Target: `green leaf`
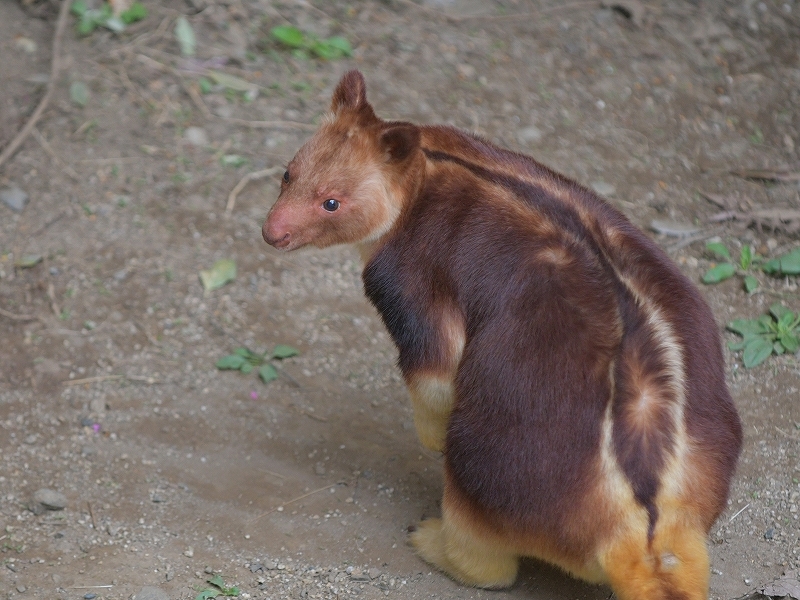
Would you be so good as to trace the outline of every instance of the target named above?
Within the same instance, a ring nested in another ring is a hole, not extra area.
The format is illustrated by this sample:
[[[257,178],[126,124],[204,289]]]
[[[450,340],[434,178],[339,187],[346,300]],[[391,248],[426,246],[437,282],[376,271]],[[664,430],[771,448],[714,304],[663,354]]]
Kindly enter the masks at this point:
[[[341,36],[334,36],[327,39],[326,41],[329,46],[339,51],[342,56],[351,57],[353,52],[351,44],[347,39]]]
[[[780,265],[781,273],[787,275],[795,275],[800,274],[800,248],[797,248],[790,253],[780,257]]]
[[[775,318],[776,320],[781,321],[781,319],[790,314],[789,324],[794,317],[794,314],[787,308],[779,303],[775,303],[769,307],[769,311]]]
[[[739,334],[745,337],[753,335],[759,335],[768,332],[770,329],[764,327],[762,323],[758,320],[736,319],[726,326],[729,330]]]
[[[246,364],[245,358],[237,354],[232,354],[234,355],[229,355],[222,358],[217,361],[216,367],[221,370],[236,370],[241,369],[242,365]]]
[[[722,263],[709,270],[702,278],[703,283],[710,284],[718,283],[728,279],[734,275],[736,271],[736,267],[730,263]]]
[[[780,342],[786,350],[788,352],[792,353],[796,353],[800,347],[800,341],[795,333],[786,333],[779,338]]]
[[[213,86],[211,82],[205,77],[199,77],[198,82],[201,93],[206,94],[213,92]]]
[[[88,102],[90,94],[88,87],[86,84],[80,81],[75,81],[70,86],[70,98],[73,103],[81,107],[85,107]]]
[[[307,40],[305,35],[302,31],[292,26],[276,26],[270,32],[272,37],[281,43],[291,48],[304,48],[307,44]]]
[[[242,92],[258,91],[258,85],[257,85],[246,80],[220,71],[209,70],[208,75],[219,85],[231,90]]]
[[[775,341],[773,344],[773,353],[779,356],[785,353],[785,348],[783,344],[779,341]]]
[[[759,286],[759,281],[755,277],[750,275],[746,275],[743,280],[744,284],[745,291],[749,294],[756,290]]]
[[[743,360],[745,367],[750,368],[754,367],[760,364],[770,356],[773,352],[773,343],[762,338],[754,338],[745,346],[743,354]]]
[[[70,8],[71,12],[75,15],[80,17],[84,15],[87,10],[87,6],[85,0],[75,0],[72,4]]]
[[[278,378],[278,373],[274,366],[270,364],[266,364],[259,368],[258,373],[259,376],[264,383],[268,383]]]
[[[217,289],[236,278],[237,270],[235,262],[229,259],[221,259],[214,264],[211,269],[199,272],[199,276],[203,286],[207,292]]]
[[[272,358],[283,359],[298,355],[301,353],[297,349],[288,345],[280,344],[273,349]]]
[[[248,162],[246,158],[240,155],[231,154],[229,155],[224,155],[220,158],[220,162],[222,166],[228,166],[237,168],[242,166]]]
[[[728,348],[732,351],[738,351],[743,350],[746,344],[746,343],[744,340],[737,342],[729,342],[728,344]]]
[[[781,268],[781,262],[779,258],[774,258],[762,264],[761,269],[765,272],[771,274],[779,273]]]
[[[224,580],[220,575],[216,574],[211,577],[212,578],[207,579],[207,582],[218,587],[222,589],[226,587]]]
[[[749,268],[752,263],[753,258],[752,249],[748,244],[742,247],[740,254],[740,266],[745,270]]]
[[[209,589],[205,589],[198,594],[195,598],[195,600],[210,600],[215,598],[220,595],[219,590]]]
[[[31,268],[40,263],[43,259],[42,255],[36,254],[25,254],[15,261],[14,266],[20,268]]]
[[[717,256],[718,257],[730,261],[731,257],[729,252],[726,246],[720,242],[708,242],[705,248]]]
[[[137,1],[132,4],[128,10],[124,11],[119,15],[123,23],[128,24],[144,19],[148,16],[147,10],[143,4]]]
[[[241,369],[239,369],[242,373],[247,374],[251,373],[254,367],[252,363],[248,362],[244,362],[240,368]]]
[[[181,53],[184,56],[194,56],[196,51],[196,45],[197,45],[195,33],[192,27],[185,16],[181,15],[177,20],[174,33],[180,47]]]
[[[254,353],[247,348],[243,347],[239,347],[234,350],[234,354],[241,356],[247,359],[251,357]]]

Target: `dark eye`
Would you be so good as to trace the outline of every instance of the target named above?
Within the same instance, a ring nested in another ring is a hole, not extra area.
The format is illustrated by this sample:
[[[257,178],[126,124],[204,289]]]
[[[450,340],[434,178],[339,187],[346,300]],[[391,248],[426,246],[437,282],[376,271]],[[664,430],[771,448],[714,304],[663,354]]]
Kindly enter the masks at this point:
[[[335,212],[339,207],[339,201],[334,199],[328,199],[323,202],[322,206],[325,210],[329,212]]]
[[[283,175],[283,181],[286,183],[288,183],[290,179],[290,175],[288,170],[286,170]]]

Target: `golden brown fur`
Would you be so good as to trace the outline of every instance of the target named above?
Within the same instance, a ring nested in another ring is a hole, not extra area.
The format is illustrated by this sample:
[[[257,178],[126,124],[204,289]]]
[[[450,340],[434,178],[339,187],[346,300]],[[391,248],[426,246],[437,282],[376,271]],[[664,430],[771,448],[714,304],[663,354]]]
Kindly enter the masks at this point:
[[[588,581],[609,583],[621,600],[702,600],[708,596],[707,532],[724,507],[741,443],[741,426],[726,386],[716,323],[698,291],[648,238],[597,195],[530,159],[449,127],[381,121],[367,102],[363,76],[353,70],[342,78],[319,132],[299,150],[289,166],[281,192],[263,227],[264,240],[280,249],[357,243],[366,261],[363,277],[366,293],[380,313],[399,350],[399,364],[409,388],[420,442],[445,454],[445,487],[441,518],[424,521],[410,537],[420,556],[465,584],[503,588],[515,580],[519,556],[536,556]]]

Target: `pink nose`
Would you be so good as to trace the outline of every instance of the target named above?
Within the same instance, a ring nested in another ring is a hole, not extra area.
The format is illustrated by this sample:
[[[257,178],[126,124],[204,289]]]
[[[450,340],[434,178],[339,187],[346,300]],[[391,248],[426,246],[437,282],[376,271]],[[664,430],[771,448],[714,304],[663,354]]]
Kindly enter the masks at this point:
[[[264,223],[262,230],[262,235],[264,240],[269,244],[276,248],[282,248],[286,246],[290,243],[290,232],[281,232],[281,230],[270,226],[269,220]]]

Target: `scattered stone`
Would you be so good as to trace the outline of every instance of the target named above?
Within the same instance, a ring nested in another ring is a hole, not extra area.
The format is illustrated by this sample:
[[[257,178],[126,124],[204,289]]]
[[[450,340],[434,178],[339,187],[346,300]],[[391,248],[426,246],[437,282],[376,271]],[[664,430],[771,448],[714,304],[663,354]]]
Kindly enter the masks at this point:
[[[772,540],[774,537],[775,532],[773,528],[768,528],[765,532],[764,534],[764,538],[768,540]]]
[[[184,140],[189,144],[200,147],[204,147],[209,145],[209,138],[207,132],[202,127],[188,127],[184,133]]]
[[[251,563],[249,566],[249,570],[253,573],[261,572],[263,573],[265,569],[264,565],[261,563]]]
[[[265,568],[268,570],[276,570],[278,567],[278,562],[275,560],[269,560],[264,563]]]
[[[19,584],[21,585],[16,586],[16,588],[17,592],[21,594],[25,592],[27,590],[26,586]]]
[[[132,600],[170,600],[166,592],[157,587],[151,586],[144,586],[138,593],[133,596]]]
[[[370,577],[368,573],[364,573],[361,569],[354,569],[350,574],[351,580],[356,581],[369,581]]]
[[[375,568],[370,568],[368,572],[369,578],[372,580],[377,579],[382,573],[381,569]]]
[[[90,411],[96,414],[100,414],[104,413],[107,409],[107,404],[105,398],[96,398],[90,401],[89,407]]]
[[[188,547],[183,553],[185,557],[191,558],[194,556],[194,552],[192,547]]]
[[[614,195],[616,191],[615,186],[604,181],[596,181],[591,184],[591,186],[594,191],[602,196],[610,197]]]
[[[97,594],[93,593],[89,592],[91,593],[87,593],[83,596],[84,600],[94,600],[97,596]]]
[[[522,144],[526,144],[537,143],[542,139],[543,135],[540,129],[534,126],[530,126],[522,129],[517,132],[517,137],[518,141]]]
[[[28,194],[15,185],[12,185],[11,187],[0,190],[0,199],[13,210],[20,212],[22,211],[28,199]]]
[[[67,505],[67,498],[62,493],[52,490],[46,488],[42,488],[33,493],[32,502],[33,507],[30,509],[36,514],[40,514],[46,510],[53,510],[51,511],[63,510]],[[41,511],[37,512],[36,507],[40,507]]]
[[[456,69],[460,77],[464,79],[473,79],[476,74],[476,69],[471,65],[466,63],[462,63],[457,65]]]

